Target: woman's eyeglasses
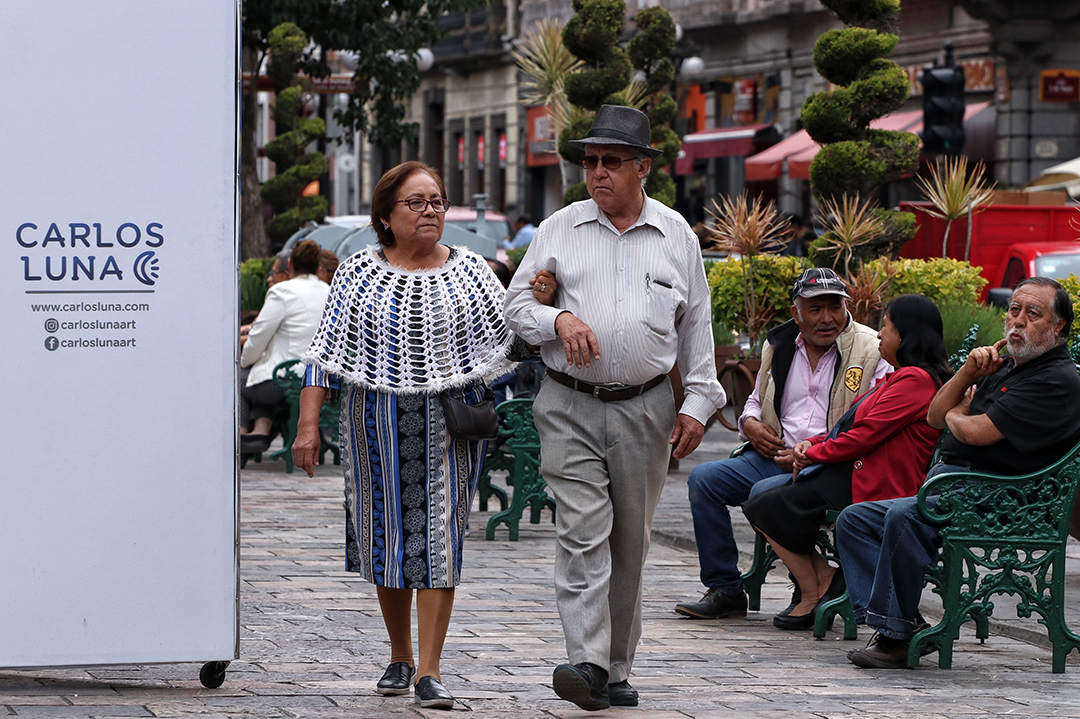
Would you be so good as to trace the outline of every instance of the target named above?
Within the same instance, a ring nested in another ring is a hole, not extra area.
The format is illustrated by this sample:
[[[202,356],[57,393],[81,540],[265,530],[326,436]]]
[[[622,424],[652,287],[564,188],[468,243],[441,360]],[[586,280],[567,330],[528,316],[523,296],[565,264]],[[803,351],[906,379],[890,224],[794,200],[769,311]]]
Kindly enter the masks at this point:
[[[624,162],[630,162],[631,160],[625,160],[619,156],[609,154],[602,157],[590,155],[585,156],[581,161],[581,165],[588,170],[594,170],[601,162],[606,170],[618,170]]]
[[[435,213],[443,213],[447,212],[452,203],[448,200],[444,199],[435,199],[429,200],[421,198],[409,198],[411,199],[400,200],[396,202],[406,204],[413,212],[424,212],[429,204]]]

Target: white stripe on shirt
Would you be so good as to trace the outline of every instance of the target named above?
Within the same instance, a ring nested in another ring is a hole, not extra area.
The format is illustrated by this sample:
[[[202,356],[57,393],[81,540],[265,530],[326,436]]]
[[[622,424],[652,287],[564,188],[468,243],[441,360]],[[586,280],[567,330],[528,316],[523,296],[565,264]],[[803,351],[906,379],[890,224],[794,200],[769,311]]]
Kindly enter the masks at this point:
[[[677,361],[687,397],[680,411],[704,423],[727,400],[716,378],[710,296],[697,239],[681,215],[647,196],[642,214],[636,223],[620,234],[592,200],[578,202],[553,214],[540,225],[506,294],[505,308],[508,325],[529,344],[540,345],[545,365],[591,383],[643,384],[657,375],[668,373]],[[600,360],[594,360],[591,367],[579,369],[566,363],[564,347],[554,331],[554,320],[562,311],[569,311],[592,328],[599,344]],[[527,281],[544,268],[554,273],[558,286],[553,308],[536,302]]]

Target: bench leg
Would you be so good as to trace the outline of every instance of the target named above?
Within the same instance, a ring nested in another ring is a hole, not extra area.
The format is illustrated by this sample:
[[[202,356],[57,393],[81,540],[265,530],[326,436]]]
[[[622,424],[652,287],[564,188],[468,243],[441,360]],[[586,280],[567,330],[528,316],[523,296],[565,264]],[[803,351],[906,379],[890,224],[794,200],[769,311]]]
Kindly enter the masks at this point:
[[[844,622],[844,632],[843,639],[848,640],[853,640],[857,638],[857,627],[848,592],[846,590],[841,596],[822,605],[818,608],[814,625],[814,636],[818,639],[823,639],[827,631],[831,626],[836,615],[840,615]]]
[[[778,557],[760,533],[756,533],[753,559],[751,567],[742,577],[743,584],[748,597],[748,609],[754,611],[760,611],[760,603],[761,589],[768,573],[773,567]]]

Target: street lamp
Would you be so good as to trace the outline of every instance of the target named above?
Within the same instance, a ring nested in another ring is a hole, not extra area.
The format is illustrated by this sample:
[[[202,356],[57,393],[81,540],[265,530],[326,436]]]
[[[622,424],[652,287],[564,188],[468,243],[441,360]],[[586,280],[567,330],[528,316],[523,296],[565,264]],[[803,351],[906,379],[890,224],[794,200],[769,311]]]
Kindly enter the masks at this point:
[[[414,57],[416,61],[418,71],[422,73],[431,69],[434,64],[434,55],[431,49],[424,47],[418,50]]]
[[[689,77],[697,75],[703,72],[705,68],[705,64],[702,58],[695,55],[686,58],[682,61],[679,73],[681,77]]]

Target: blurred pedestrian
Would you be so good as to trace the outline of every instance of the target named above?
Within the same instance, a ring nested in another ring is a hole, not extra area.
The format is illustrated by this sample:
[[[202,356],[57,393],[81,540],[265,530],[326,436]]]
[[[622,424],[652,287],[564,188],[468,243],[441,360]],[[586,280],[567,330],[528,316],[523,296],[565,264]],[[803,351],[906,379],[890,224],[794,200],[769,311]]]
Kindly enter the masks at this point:
[[[512,224],[515,231],[514,237],[504,243],[505,249],[512,249],[524,247],[530,244],[536,231],[536,228],[528,217],[522,215]]]
[[[330,284],[338,267],[340,262],[338,257],[333,251],[324,248],[320,251],[319,264],[317,272],[318,277],[328,284]]]
[[[248,372],[241,374],[240,409],[241,453],[260,454],[269,448],[274,418],[285,401],[284,390],[273,381],[273,369],[282,362],[300,358],[314,334],[330,288],[316,276],[320,248],[312,240],[303,240],[295,246],[289,259],[285,262],[290,278],[274,282],[266,294],[263,306],[242,343],[240,366]]]

